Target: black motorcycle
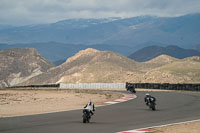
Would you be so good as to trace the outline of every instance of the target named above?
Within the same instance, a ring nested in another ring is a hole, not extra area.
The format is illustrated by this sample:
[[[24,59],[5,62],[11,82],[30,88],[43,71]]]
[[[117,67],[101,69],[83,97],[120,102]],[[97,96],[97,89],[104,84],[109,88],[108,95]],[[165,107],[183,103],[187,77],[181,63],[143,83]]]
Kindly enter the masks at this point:
[[[150,110],[151,108],[154,112],[156,109],[156,103],[155,99],[151,98],[146,98],[145,100],[147,107],[148,105]]]
[[[151,101],[150,99],[149,105],[148,103],[150,110],[151,108],[154,112],[156,109],[156,105],[155,101]]]
[[[129,84],[127,86],[127,91],[130,91],[132,93],[136,93],[136,91],[133,85]]]
[[[82,114],[83,119],[83,123],[89,123],[90,121],[90,117],[91,119],[90,113],[87,109],[83,109],[83,116]]]
[[[156,110],[156,106],[155,108],[156,102],[156,98],[152,96],[151,96],[147,93],[144,99],[145,102],[147,106],[150,106],[148,107],[154,111]]]

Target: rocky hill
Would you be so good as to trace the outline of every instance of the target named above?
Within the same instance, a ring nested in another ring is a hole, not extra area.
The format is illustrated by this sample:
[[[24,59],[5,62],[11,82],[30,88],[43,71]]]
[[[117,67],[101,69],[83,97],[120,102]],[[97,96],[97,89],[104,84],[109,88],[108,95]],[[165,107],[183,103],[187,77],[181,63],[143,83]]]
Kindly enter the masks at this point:
[[[78,53],[70,58],[68,58],[66,62],[61,65],[54,68],[47,72],[32,78],[27,82],[24,84],[33,84],[54,83],[79,83],[98,82],[117,82],[119,78],[120,80],[120,75],[123,75],[125,72],[132,71],[139,69],[139,65],[135,62],[130,59],[127,58],[118,54],[108,51],[99,51],[94,49],[88,48],[89,49],[79,51]]]
[[[199,83],[200,81],[200,64],[199,60],[197,60],[196,60],[197,58],[190,58],[192,59],[184,59],[174,62],[173,63],[162,66],[156,69],[154,69],[145,74],[145,77],[146,81],[153,82],[158,82],[180,83]]]
[[[161,55],[156,58],[146,62],[135,62],[135,61],[116,53],[108,51],[101,51],[89,48],[89,49],[79,51],[79,52],[70,58],[68,58],[66,62],[59,66],[53,68],[48,71],[34,77],[33,77],[22,84],[28,85],[29,84],[36,84],[59,83],[81,83],[104,82],[111,82],[115,83],[122,82],[137,82],[172,83],[196,83],[200,81],[200,65],[199,56],[182,59],[178,59],[165,55]]]
[[[35,76],[47,71],[49,69],[53,67],[54,65],[49,62],[38,53],[35,49],[31,48],[27,48],[23,49],[14,49],[0,50],[0,88],[3,87],[12,86],[23,82]]]
[[[159,67],[169,64],[170,64],[179,60],[179,59],[166,55],[163,54],[163,55],[158,56],[148,61],[142,63],[141,62],[142,66],[147,66],[145,67],[149,70]]]

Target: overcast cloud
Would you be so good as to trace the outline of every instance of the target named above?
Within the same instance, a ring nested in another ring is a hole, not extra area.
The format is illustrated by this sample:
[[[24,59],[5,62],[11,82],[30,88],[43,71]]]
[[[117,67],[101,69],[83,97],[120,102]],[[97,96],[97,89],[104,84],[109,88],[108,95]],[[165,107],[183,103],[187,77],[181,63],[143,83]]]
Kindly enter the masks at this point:
[[[166,16],[178,16],[193,13],[200,13],[200,0],[0,0],[0,24],[23,25],[29,24],[50,23],[55,22],[61,20],[73,18],[96,18],[117,17],[132,17],[142,15]]]

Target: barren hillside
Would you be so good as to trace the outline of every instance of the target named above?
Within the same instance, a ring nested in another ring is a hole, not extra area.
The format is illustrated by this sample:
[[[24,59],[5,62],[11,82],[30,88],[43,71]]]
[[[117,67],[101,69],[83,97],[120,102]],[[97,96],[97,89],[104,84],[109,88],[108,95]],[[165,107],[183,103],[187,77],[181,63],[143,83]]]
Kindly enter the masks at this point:
[[[52,83],[79,83],[98,82],[117,82],[120,77],[120,75],[124,75],[124,73],[129,72],[133,72],[137,70],[139,70],[139,63],[135,62],[132,60],[118,54],[108,51],[99,51],[94,49],[88,48],[90,49],[82,50],[72,57],[68,59],[65,63],[59,66],[52,69],[46,73],[37,76],[25,83],[27,84],[31,84]],[[136,72],[139,73],[139,71]]]
[[[50,68],[54,66],[40,55],[35,49],[29,48],[25,48],[27,49],[14,49],[0,50],[0,88],[3,87],[12,86],[18,84],[27,80],[35,76],[47,71]]]
[[[185,83],[183,82],[191,83],[195,83],[200,81],[200,65],[199,56],[182,59],[177,59],[166,55],[162,55],[155,58],[149,61],[145,62],[136,62],[126,57],[120,55],[113,52],[107,51],[100,51],[93,49],[89,48],[89,49],[79,51],[78,53],[67,60],[66,62],[59,66],[53,68],[46,72],[36,76],[32,78],[23,84],[35,84],[58,83],[80,83],[103,82],[140,82],[175,83]]]
[[[159,56],[154,58],[150,60],[143,63],[141,63],[143,67],[144,67],[149,70],[159,67],[163,66],[164,65],[170,64],[179,60],[179,59],[166,55],[161,55]]]

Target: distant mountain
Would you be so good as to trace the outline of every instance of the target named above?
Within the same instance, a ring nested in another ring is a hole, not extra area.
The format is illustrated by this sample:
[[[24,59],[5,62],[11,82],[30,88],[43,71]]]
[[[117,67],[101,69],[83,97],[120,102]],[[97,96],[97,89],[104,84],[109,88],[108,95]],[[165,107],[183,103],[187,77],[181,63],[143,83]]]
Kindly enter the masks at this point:
[[[0,24],[0,30],[9,29],[10,28],[14,28],[14,26],[6,25]]]
[[[65,43],[74,44],[85,44],[83,43],[90,44],[97,43],[98,41],[103,39],[110,34],[114,33],[116,31],[115,27],[119,27],[114,25],[113,26],[112,22],[120,19],[121,18],[106,18],[104,19],[70,19],[61,21],[54,23],[49,24],[33,25],[14,27],[3,28],[0,32],[0,42],[5,43],[27,43],[44,42],[48,42],[52,41]]]
[[[130,44],[134,45],[136,49],[141,45],[145,46],[161,44],[160,46],[172,45],[176,45],[187,48],[191,48],[191,45],[194,45],[199,44],[200,38],[197,37],[200,35],[200,25],[199,27],[200,19],[200,14],[190,14],[192,15],[187,15],[178,17],[170,18],[165,18],[155,17],[151,19],[147,19],[147,21],[139,22],[141,23],[131,25],[125,28],[121,31],[115,34],[109,38],[106,42],[106,43],[119,44]],[[152,44],[153,41],[156,44]]]
[[[145,47],[135,52],[128,57],[136,61],[142,62],[150,60],[156,57],[164,54],[167,55],[171,56],[175,58],[182,59],[187,57],[196,56],[200,56],[200,52],[197,51],[192,49],[184,49],[177,46],[172,45],[164,47],[158,46],[151,46]]]
[[[61,65],[62,64],[67,60],[65,59],[60,59],[62,60],[58,60],[52,63],[55,64],[57,66]]]
[[[54,66],[54,65],[50,63],[38,53],[35,49],[31,48],[28,48],[24,49],[14,49],[0,50],[0,88],[4,87],[11,86],[21,83],[35,76],[47,71],[48,70]]]
[[[191,45],[195,45],[199,44],[200,40],[200,25],[199,27],[200,19],[200,14],[191,14],[187,15],[178,17],[164,17],[142,16],[122,19],[120,18],[91,19],[72,19],[60,21],[55,23],[38,25],[33,25],[17,27],[8,27],[0,28],[0,43],[7,43],[11,44],[22,43],[29,43],[52,42],[56,42],[68,44],[82,44],[86,45],[97,44],[108,44],[113,46],[117,45],[124,46],[130,46],[137,50],[140,48],[152,45],[166,46],[167,45],[177,45],[186,48],[191,48]]]
[[[192,48],[195,50],[199,51],[200,53],[200,44],[198,45],[196,45]]]

